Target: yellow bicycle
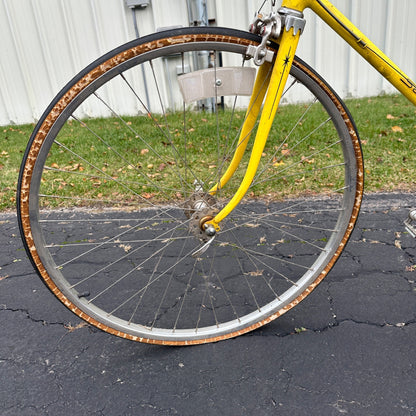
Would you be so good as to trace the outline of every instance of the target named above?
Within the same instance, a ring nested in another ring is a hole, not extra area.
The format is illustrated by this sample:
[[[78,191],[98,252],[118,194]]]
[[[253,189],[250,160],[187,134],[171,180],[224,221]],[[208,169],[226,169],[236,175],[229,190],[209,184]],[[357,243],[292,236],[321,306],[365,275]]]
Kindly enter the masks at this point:
[[[344,103],[322,77],[295,55],[305,24],[303,10],[309,7],[369,62],[405,96],[416,105],[416,84],[340,13],[328,0],[284,0],[281,7],[264,16],[259,11],[248,32],[216,27],[196,27],[175,29],[143,37],[121,46],[98,59],[75,77],[54,99],[35,128],[23,159],[18,186],[18,213],[20,228],[30,258],[47,287],[74,313],[100,329],[128,339],[157,344],[184,345],[218,341],[251,331],[282,315],[306,297],[328,273],[341,254],[356,223],[363,194],[364,173],[362,152],[356,126]],[[407,221],[408,231],[413,232],[414,212]],[[123,102],[136,105],[134,113],[128,113]],[[97,118],[96,107],[106,118]]]

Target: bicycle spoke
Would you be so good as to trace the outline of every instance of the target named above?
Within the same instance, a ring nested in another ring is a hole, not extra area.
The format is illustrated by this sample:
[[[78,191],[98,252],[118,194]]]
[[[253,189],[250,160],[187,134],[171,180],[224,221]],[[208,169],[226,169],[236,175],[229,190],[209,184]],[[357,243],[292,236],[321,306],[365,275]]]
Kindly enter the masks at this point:
[[[288,236],[293,237],[298,241],[302,243],[306,244],[312,247],[316,248],[321,251],[325,251],[325,248],[323,248],[291,232],[285,229],[282,229],[282,227],[277,227],[269,223],[268,223],[270,227],[277,230],[283,234]]]
[[[264,180],[270,180],[270,179],[281,175],[281,173],[285,172],[291,169],[292,168],[297,166],[303,163],[303,160],[299,160],[299,161],[293,163],[286,167],[286,168],[282,169],[274,174],[273,174],[266,179]],[[308,156],[304,158],[305,161],[305,159],[309,159],[335,146],[341,142],[339,140],[327,146],[316,152],[312,153]],[[251,187],[260,183],[260,182],[256,181],[253,181],[253,185],[252,183]]]
[[[166,284],[166,286],[160,301],[157,309],[154,315],[154,317],[151,326],[152,330],[155,325],[156,321],[161,309],[163,303],[168,293],[172,280],[173,279],[176,267],[175,266],[170,274],[169,278]],[[182,257],[185,247],[185,243],[184,243],[181,248],[181,249],[178,254],[177,261],[176,259],[176,264],[180,264],[178,262],[181,257]]]
[[[182,296],[182,300],[180,304],[180,307],[175,320],[174,324],[172,328],[172,332],[175,332],[177,328],[180,316],[182,312],[186,297],[189,292],[191,288],[191,282],[194,276],[195,271],[195,267],[198,260],[196,259],[195,259],[192,270],[189,275],[189,279],[186,286],[186,289]],[[175,267],[182,261],[185,257],[182,259],[177,261],[175,265]],[[190,253],[189,252],[188,257]]]
[[[277,155],[282,149],[284,145],[288,143],[288,140],[292,135],[298,126],[301,125],[302,121],[303,121],[314,104],[316,103],[317,99],[315,98],[308,106],[307,108],[301,115],[297,121],[284,139],[277,148],[271,158],[269,158],[269,162],[265,164],[267,165],[255,176],[259,177],[263,174],[267,167],[269,164],[269,166],[277,162],[273,161]],[[303,140],[298,143],[299,144],[303,142],[309,137],[311,136],[313,132],[310,134]],[[295,84],[293,83],[290,85],[292,86]],[[319,127],[315,130],[317,130],[321,127]],[[289,151],[294,149],[293,148],[289,150]]]
[[[156,78],[155,80],[156,88],[158,92],[159,99],[161,104],[166,125],[166,129],[168,133],[165,132],[157,121],[154,116],[146,106],[140,98],[137,93],[132,86],[127,80],[123,74],[119,74],[125,82],[138,100],[144,107],[148,115],[152,120],[154,124],[168,142],[173,150],[172,155],[175,161],[175,165],[177,166],[180,159],[186,168],[186,170],[190,170],[190,166],[186,162],[186,156],[184,159],[181,154],[176,147],[173,141],[170,133],[169,126],[163,103],[161,100],[159,89]],[[186,195],[187,182],[185,173],[185,178],[182,178],[182,175],[177,175],[181,181],[182,190]],[[192,171],[192,176],[196,179],[197,177]],[[152,66],[152,73],[154,70]]]
[[[163,252],[166,250],[167,246],[164,246],[158,259],[156,265],[153,270],[153,271],[149,276],[148,282],[145,290],[140,293],[140,296],[138,301],[132,313],[128,322],[130,325],[140,305],[148,287],[150,283],[153,279],[157,269],[163,257]],[[131,297],[121,304],[110,313],[114,314],[116,311],[127,303],[137,295],[137,293]],[[171,236],[172,238],[173,233],[173,231]]]
[[[323,231],[330,232],[335,232],[338,230],[334,229],[330,229],[322,227],[315,227],[313,226],[296,223],[279,221],[268,218],[267,223],[281,224],[281,225],[294,227],[305,228],[313,230]]]
[[[271,291],[276,299],[280,299],[279,296],[266,279],[263,272],[259,270],[256,264],[252,255],[247,251],[243,249],[244,254],[246,255],[250,262],[254,267],[254,269],[252,273],[259,273],[264,281]],[[283,276],[282,274],[274,270],[272,271],[277,274]],[[291,280],[285,277],[285,279],[293,284],[295,284],[296,283],[289,281]],[[234,238],[236,238],[235,236],[234,234]],[[238,241],[237,238],[236,241]]]
[[[173,244],[171,243],[173,242],[168,242],[167,244],[155,252],[149,257],[137,266],[136,266],[126,273],[119,278],[105,289],[100,292],[93,297],[94,298],[89,299],[88,303],[90,303],[94,301],[123,280],[127,278],[132,273],[136,271],[149,261],[159,254],[161,252],[166,249],[167,245]],[[151,286],[149,282],[147,285],[143,287],[141,291],[138,291],[141,293],[144,289],[145,291],[148,286]],[[118,262],[125,258],[129,257],[129,255],[127,255],[120,259],[116,261]],[[94,273],[94,275],[91,275],[87,278],[89,279],[95,275]],[[133,251],[137,251],[137,249]],[[101,269],[100,272],[102,271]]]
[[[215,324],[218,328],[219,322],[216,314],[215,309],[212,298],[211,292],[209,286],[210,282],[209,279],[209,275],[206,274],[204,270],[203,264],[202,263],[201,267],[203,279],[206,281],[204,283],[205,289],[203,293],[203,297],[200,303],[200,306],[197,320],[195,326],[195,332],[198,332],[199,326],[201,319],[203,310],[207,309],[206,305],[205,301],[207,297],[211,306],[212,313],[214,318]]]
[[[159,158],[161,162],[165,163],[166,165],[183,183],[185,183],[179,171],[178,170],[174,170],[168,160],[167,160],[158,152],[154,148],[151,144],[147,141],[136,131],[114,110],[95,92],[94,95],[109,109],[111,113],[121,121],[124,126],[134,134],[134,137],[136,137]]]
[[[78,119],[72,115],[72,118],[79,122],[79,123],[89,131],[101,142],[106,146],[106,148],[110,150],[122,160],[128,168],[130,168],[136,172],[157,189],[163,194],[167,196],[164,192],[163,188],[158,185],[147,176],[138,168],[137,168],[135,164],[130,161],[124,156],[121,153],[105,140],[91,129],[90,129],[86,123]],[[131,184],[140,185],[136,182],[125,181],[121,180],[120,182],[124,184]],[[113,181],[115,181],[113,177]]]
[[[110,267],[120,262],[121,261],[126,259],[139,250],[140,250],[148,246],[148,242],[138,247],[132,251],[123,256],[100,269],[92,274],[91,274],[71,287],[72,288],[74,288],[90,279],[100,273],[101,273]],[[158,237],[160,238],[164,236],[170,232],[171,231],[170,229],[163,233]],[[179,226],[174,227],[174,231],[175,230],[181,226],[182,224],[177,225]],[[58,267],[62,268],[61,267],[68,263],[68,262]],[[93,250],[97,249],[96,248],[92,248],[89,253]],[[89,254],[85,253],[81,255]],[[150,259],[149,257],[146,261]],[[150,240],[150,242],[152,241],[154,240]]]
[[[124,189],[128,191],[130,193],[137,197],[142,201],[151,206],[155,206],[150,201],[139,194],[130,187],[124,184],[118,180],[113,178],[102,170],[84,158],[61,143],[56,140],[55,139],[55,143],[60,147],[67,151],[80,160],[81,160],[90,166],[94,169],[98,171],[103,175],[110,180],[113,180],[118,184]]]
[[[226,290],[223,282],[218,273],[216,269],[213,270],[215,276],[219,283],[221,288],[222,289],[229,304],[236,319],[240,322],[241,322],[239,314],[238,314],[236,309],[227,290]],[[215,256],[214,254],[213,259]]]

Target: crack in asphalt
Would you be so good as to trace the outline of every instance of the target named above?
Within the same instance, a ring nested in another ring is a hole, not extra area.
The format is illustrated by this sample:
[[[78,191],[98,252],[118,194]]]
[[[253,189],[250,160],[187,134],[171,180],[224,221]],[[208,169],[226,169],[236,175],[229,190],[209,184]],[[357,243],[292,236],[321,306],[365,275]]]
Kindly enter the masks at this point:
[[[48,322],[47,320],[32,318],[28,309],[20,308],[10,308],[5,305],[0,305],[0,312],[2,311],[6,311],[14,313],[23,313],[26,317],[26,318],[35,323],[40,323],[43,325],[58,325],[66,327],[67,324],[63,322]]]
[[[416,319],[412,319],[405,322],[396,323],[392,323],[388,322],[382,324],[374,322],[368,321],[362,321],[350,318],[343,319],[337,320],[333,323],[317,328],[308,327],[296,328],[298,330],[278,334],[274,333],[262,333],[261,330],[252,332],[245,335],[245,336],[250,337],[271,337],[284,338],[292,336],[299,336],[303,334],[310,333],[323,333],[339,327],[345,323],[352,323],[358,325],[364,325],[372,327],[383,328],[389,327],[401,329],[412,325],[416,324]]]

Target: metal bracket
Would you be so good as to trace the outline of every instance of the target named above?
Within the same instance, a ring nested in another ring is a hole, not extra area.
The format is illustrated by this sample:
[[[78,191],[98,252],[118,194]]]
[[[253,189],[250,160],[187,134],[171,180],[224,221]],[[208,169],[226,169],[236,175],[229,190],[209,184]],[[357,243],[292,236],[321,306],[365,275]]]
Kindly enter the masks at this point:
[[[258,46],[250,45],[247,49],[246,53],[247,57],[253,58],[255,64],[259,66],[263,64],[265,61],[272,62],[274,56],[274,52],[266,48],[270,39],[276,39],[280,36],[282,29],[282,18],[279,14],[272,12],[269,16],[263,19],[263,15],[257,14],[249,29],[251,33],[262,35],[262,43]]]
[[[246,56],[249,58],[253,58],[255,64],[259,66],[262,65],[265,61],[270,62],[272,62],[274,57],[274,52],[265,48],[260,49],[260,46],[249,45],[246,52]]]
[[[257,14],[249,29],[251,33],[262,35],[262,42],[258,47],[251,45],[247,48],[246,54],[248,58],[253,58],[254,63],[259,66],[263,64],[265,61],[272,62],[274,56],[274,52],[268,49],[267,46],[270,39],[276,39],[281,35],[283,26],[287,32],[292,28],[295,36],[300,32],[303,33],[306,21],[302,12],[284,7],[281,7],[277,13],[271,12],[268,17],[264,18],[261,14]]]
[[[125,0],[126,6],[130,8],[134,8],[136,7],[141,8],[145,8],[150,4],[150,0]]]
[[[305,27],[306,21],[302,12],[284,7],[283,7],[278,10],[278,13],[282,16],[282,20],[284,20],[284,27],[288,32],[292,27],[295,37],[299,31],[303,32]]]

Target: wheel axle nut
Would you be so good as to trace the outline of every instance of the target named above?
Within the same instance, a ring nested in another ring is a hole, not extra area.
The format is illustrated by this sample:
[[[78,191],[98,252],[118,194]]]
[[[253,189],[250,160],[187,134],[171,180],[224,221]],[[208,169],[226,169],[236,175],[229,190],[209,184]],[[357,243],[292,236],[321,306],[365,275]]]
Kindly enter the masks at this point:
[[[216,233],[216,231],[215,227],[211,224],[208,222],[211,221],[213,218],[213,216],[209,215],[202,218],[201,217],[200,223],[200,227],[203,232],[209,237],[213,237]]]
[[[209,237],[213,237],[216,233],[215,227],[211,224],[204,224],[204,228],[203,226],[206,235]]]

